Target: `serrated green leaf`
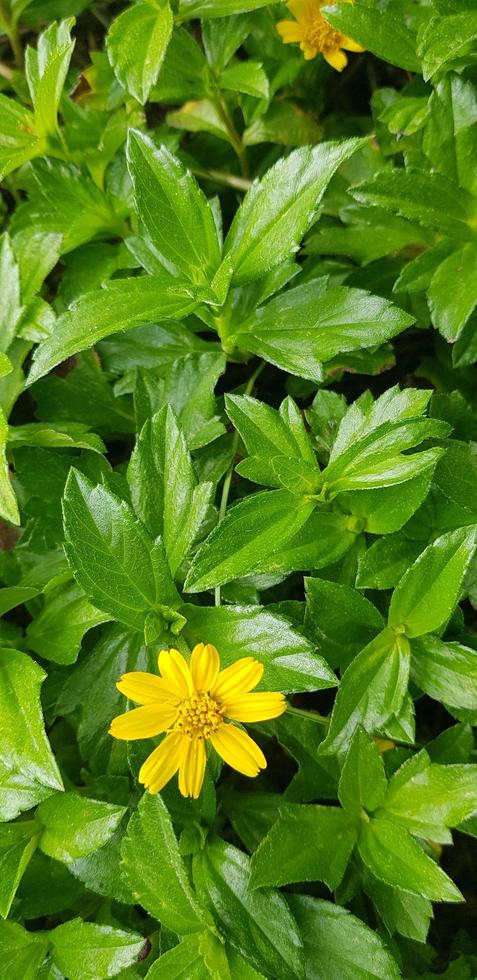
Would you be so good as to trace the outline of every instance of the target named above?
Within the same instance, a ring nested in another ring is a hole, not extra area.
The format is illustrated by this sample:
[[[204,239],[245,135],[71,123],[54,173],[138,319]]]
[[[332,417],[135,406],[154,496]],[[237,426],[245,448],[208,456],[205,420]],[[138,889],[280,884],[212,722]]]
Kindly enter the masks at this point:
[[[185,866],[181,856],[168,811],[160,796],[152,796],[146,793],[140,801],[137,812],[132,816],[121,849],[123,871],[127,882],[136,899],[148,912],[169,929],[180,934],[194,933],[203,930],[208,923],[208,917],[194,893],[188,878]]]
[[[142,104],[146,102],[153,86],[157,80],[172,32],[173,20],[171,9],[167,1],[160,3],[142,1],[122,12],[112,23],[109,29],[106,41],[106,48],[110,62],[121,85]]]

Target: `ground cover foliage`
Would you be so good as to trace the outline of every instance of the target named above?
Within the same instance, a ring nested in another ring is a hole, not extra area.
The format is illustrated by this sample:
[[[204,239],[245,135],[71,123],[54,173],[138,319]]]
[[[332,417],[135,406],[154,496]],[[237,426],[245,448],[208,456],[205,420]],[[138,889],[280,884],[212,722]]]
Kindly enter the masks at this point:
[[[475,0],[362,0],[325,6],[316,0],[291,0],[290,7],[258,0],[145,0],[130,4],[92,0],[4,0],[0,5],[0,519],[0,961],[8,980],[175,980],[475,978],[477,974],[475,859],[477,780],[473,727],[477,722],[477,370],[477,8]]]

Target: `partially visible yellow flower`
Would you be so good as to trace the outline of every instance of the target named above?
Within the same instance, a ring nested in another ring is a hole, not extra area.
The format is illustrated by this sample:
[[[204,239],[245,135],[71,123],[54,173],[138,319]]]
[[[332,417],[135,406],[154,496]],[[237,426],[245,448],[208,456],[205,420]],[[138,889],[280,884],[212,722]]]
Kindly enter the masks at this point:
[[[121,692],[141,706],[113,719],[109,731],[115,738],[128,740],[149,738],[167,732],[166,737],[145,761],[139,773],[139,779],[150,793],[157,794],[179,770],[179,790],[183,796],[197,798],[200,794],[205,774],[206,756],[205,742],[209,741],[224,761],[244,775],[254,777],[268,764],[259,746],[241,729],[225,720],[253,723],[279,717],[286,709],[286,701],[281,693],[250,693],[262,678],[264,667],[250,656],[240,659],[222,671],[218,652],[214,645],[201,643],[193,648],[189,665],[180,652],[174,649],[160,651],[158,661],[160,676],[144,672],[127,672],[116,685]]]
[[[326,61],[335,69],[341,72],[346,66],[348,62],[344,49],[354,52],[360,52],[364,50],[362,46],[328,24],[321,14],[321,8],[330,0],[289,0],[287,6],[296,19],[295,21],[287,20],[280,21],[276,26],[279,33],[285,43],[299,43],[306,60],[311,60],[318,54],[322,54]],[[342,2],[352,2],[352,0],[342,0]]]

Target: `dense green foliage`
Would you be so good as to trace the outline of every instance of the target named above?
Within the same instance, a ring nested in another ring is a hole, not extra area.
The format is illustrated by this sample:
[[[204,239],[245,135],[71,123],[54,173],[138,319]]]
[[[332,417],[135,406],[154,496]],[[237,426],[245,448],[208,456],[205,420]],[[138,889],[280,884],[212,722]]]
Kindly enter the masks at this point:
[[[275,25],[290,11],[267,0],[3,0],[0,4],[0,541],[0,972],[9,980],[264,980],[472,979],[477,976],[475,856],[477,784],[473,726],[477,722],[477,0],[358,0],[322,8],[327,23],[367,51],[352,53],[342,74],[283,40]],[[181,797],[175,776],[159,794],[142,793],[137,774],[157,740],[118,741],[107,734],[112,718],[132,707],[114,685],[126,671],[157,671],[157,652],[174,646],[186,656],[200,642],[215,644],[225,667],[252,656],[266,668],[258,690],[284,692],[290,706],[281,717],[247,726],[267,757],[269,767],[254,780],[239,775],[210,750],[204,786],[198,800]]]

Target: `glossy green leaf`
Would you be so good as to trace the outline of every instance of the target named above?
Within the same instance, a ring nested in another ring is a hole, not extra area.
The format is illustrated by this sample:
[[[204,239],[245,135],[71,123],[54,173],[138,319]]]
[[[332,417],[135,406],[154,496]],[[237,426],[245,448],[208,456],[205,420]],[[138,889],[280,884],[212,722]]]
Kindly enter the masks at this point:
[[[463,528],[444,534],[428,546],[403,576],[393,593],[390,606],[388,622],[390,626],[402,626],[408,636],[414,637],[437,630],[450,616],[458,600],[464,575],[475,549],[476,539],[475,528]]]
[[[340,802],[346,810],[359,812],[361,808],[371,812],[382,804],[386,793],[387,783],[382,756],[374,742],[360,726],[356,731],[350,744],[343,766],[338,790]]]
[[[127,625],[140,630],[144,627],[145,618],[157,603],[168,605],[176,601],[176,595],[160,546],[153,543],[126,503],[118,498],[103,486],[95,486],[77,471],[72,471],[66,486],[64,500],[64,515],[67,556],[77,581],[98,607]]]
[[[197,592],[223,584],[253,571],[260,562],[273,557],[304,524],[314,509],[313,502],[305,499],[297,501],[293,495],[283,489],[252,496],[238,503],[228,511],[224,519],[212,532],[195,557],[185,584],[186,592]]]
[[[181,274],[194,285],[199,286],[209,281],[220,261],[220,251],[217,233],[210,205],[192,175],[164,146],[158,149],[151,140],[138,131],[131,130],[128,141],[128,164],[134,187],[137,210],[160,260],[169,271],[176,275]]]
[[[266,690],[274,689],[289,693],[300,690],[316,690],[336,686],[336,679],[325,660],[315,652],[313,644],[284,616],[261,606],[238,607],[229,605],[220,607],[189,605],[183,605],[181,611],[188,621],[183,632],[192,647],[199,636],[214,644],[220,652],[222,666],[228,666],[242,657],[252,656],[265,666],[264,676],[258,687]]]
[[[44,933],[32,933],[16,922],[0,922],[0,953],[4,970],[8,972],[9,980],[37,980],[39,970],[45,958],[48,947],[48,936]]]
[[[60,861],[67,862],[86,856],[104,845],[114,833],[126,811],[124,807],[116,806],[79,796],[72,792],[53,795],[41,804],[37,812],[38,818],[42,827],[39,845],[43,852]]]
[[[192,889],[178,845],[168,811],[160,796],[152,796],[146,793],[140,801],[137,812],[132,816],[122,846],[123,871],[127,882],[135,898],[148,912],[169,929],[180,934],[194,933],[203,930],[209,920]]]
[[[252,887],[275,886],[303,881],[323,880],[330,890],[334,890],[342,879],[357,839],[359,820],[355,814],[349,814],[339,808],[314,805],[286,805],[280,808],[278,819],[252,857]],[[306,848],[302,847],[304,841],[309,842]],[[333,839],[333,847],[328,846]]]
[[[0,829],[0,914],[4,919],[8,916],[19,884],[32,856],[36,849],[38,842],[38,828],[34,821],[27,821],[17,824],[1,824]]]
[[[179,318],[192,310],[196,304],[186,286],[176,285],[174,280],[164,273],[164,277],[142,277],[111,281],[99,290],[84,294],[57,321],[54,333],[37,348],[28,380],[30,384],[47,374],[50,370],[70,356],[87,349],[109,335],[121,330],[127,330],[156,319]]]
[[[59,969],[72,980],[97,980],[98,977],[113,976],[137,962],[145,942],[143,937],[137,933],[91,922],[85,922],[77,918],[57,926],[50,935],[54,962]]]
[[[429,79],[447,63],[461,54],[467,45],[477,37],[477,14],[470,9],[463,12],[444,17],[433,17],[420,40],[419,53],[422,59],[424,78]]]
[[[239,850],[221,839],[209,843],[208,847],[194,858],[194,880],[199,893],[208,904],[220,929],[226,930],[229,941],[260,974],[265,970],[265,975],[278,975],[285,980],[294,980],[305,977],[302,942],[298,929],[282,895],[272,889],[252,889],[250,879],[251,870],[249,858]]]
[[[381,730],[387,721],[400,710],[408,684],[410,656],[409,644],[405,637],[388,628],[380,633],[358,654],[344,673],[334,706],[326,739],[319,747],[319,752],[325,754],[343,751],[348,745],[351,737],[359,724],[369,733]]]
[[[0,813],[3,820],[11,819],[62,788],[61,777],[45,732],[40,700],[40,689],[46,673],[25,654],[14,649],[0,649],[0,732],[2,748],[2,756],[0,760]]]
[[[411,678],[429,696],[457,708],[477,711],[477,651],[460,643],[451,641],[444,641],[431,634],[414,639],[412,645],[411,668]]]
[[[140,434],[128,468],[128,476],[134,508],[146,527],[153,536],[162,535],[169,566],[173,575],[187,556],[211,510],[213,486],[208,482],[198,484],[185,438],[170,407],[166,405],[161,411],[146,422]],[[154,485],[154,494],[150,492]]]
[[[301,895],[289,895],[290,906],[301,930],[304,940],[307,976],[312,980],[361,980],[397,980],[402,975],[398,966],[382,939],[359,919],[338,905],[309,896]]]
[[[359,290],[351,290],[338,285],[323,294],[319,279],[317,288],[314,282],[299,286],[272,300],[253,314],[230,339],[239,348],[249,350],[265,358],[283,369],[318,382],[323,379],[323,363],[342,353],[382,343],[411,325],[413,318],[387,301]]]
[[[233,275],[233,281],[237,284],[254,280],[286,259],[294,252],[314,217],[320,201],[333,174],[365,141],[356,139],[337,143],[324,143],[316,147],[299,149],[270,169],[262,180],[251,187],[233,222],[225,242],[224,251],[224,262]]]
[[[77,658],[83,638],[89,630],[105,622],[110,618],[108,614],[101,612],[88,602],[79,586],[74,582],[70,582],[63,588],[53,591],[51,598],[48,594],[42,610],[30,624],[27,630],[28,647],[45,659],[61,664],[72,664]]]
[[[398,15],[394,17],[391,10],[377,8],[366,3],[355,2],[352,9],[344,8],[338,3],[332,6],[327,6],[323,12],[326,20],[343,33],[380,58],[409,71],[418,71],[420,66],[415,47],[415,38],[403,19]]]
[[[122,12],[112,23],[109,30],[106,43],[109,59],[119,81],[142,105],[146,102],[158,77],[172,31],[173,21],[172,13],[168,2],[154,2],[144,2],[140,2]]]
[[[434,901],[458,902],[462,900],[461,893],[451,880],[414,840],[406,829],[388,819],[374,818],[363,825],[358,844],[359,853],[364,863],[378,879],[391,886]]]

